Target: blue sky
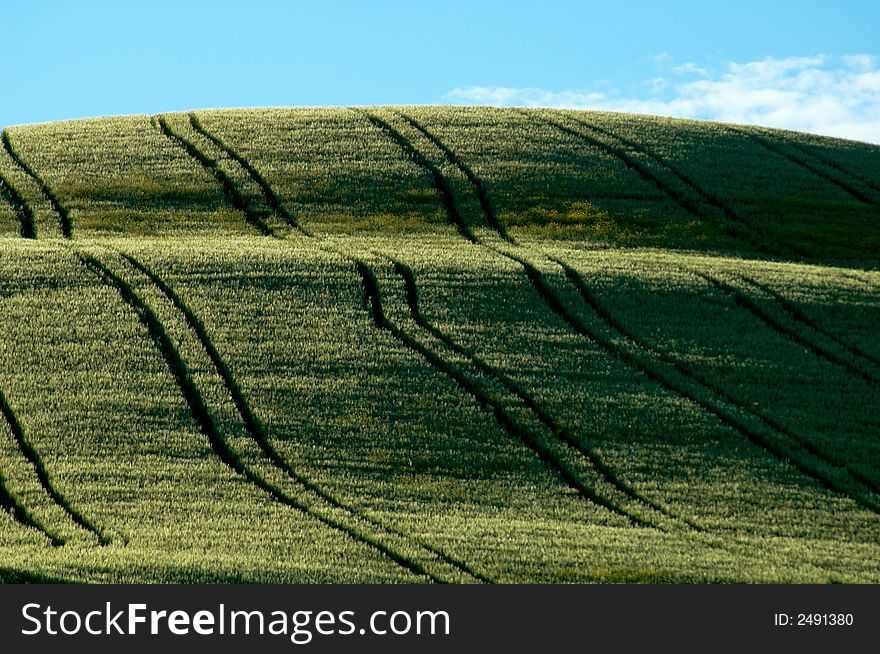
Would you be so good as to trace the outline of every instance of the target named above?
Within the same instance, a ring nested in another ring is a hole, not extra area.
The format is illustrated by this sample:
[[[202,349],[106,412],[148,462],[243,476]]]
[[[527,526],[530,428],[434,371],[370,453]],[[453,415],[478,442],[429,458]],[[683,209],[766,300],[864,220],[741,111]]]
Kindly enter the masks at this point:
[[[0,0],[0,70],[0,125],[93,116],[233,106],[465,103],[593,107],[767,124],[880,141],[880,2],[764,1],[715,2],[701,1],[528,2],[506,1],[385,2],[248,0],[244,1],[119,1]]]

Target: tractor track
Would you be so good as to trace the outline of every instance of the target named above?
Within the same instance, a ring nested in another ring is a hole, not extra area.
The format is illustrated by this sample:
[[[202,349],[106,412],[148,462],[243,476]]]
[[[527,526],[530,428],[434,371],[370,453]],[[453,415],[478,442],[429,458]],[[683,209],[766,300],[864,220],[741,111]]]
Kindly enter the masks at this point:
[[[19,223],[19,233],[22,238],[32,239],[36,239],[35,219],[32,211],[22,196],[12,184],[0,172],[0,194],[11,206]]]
[[[801,152],[804,156],[813,158],[843,175],[850,178],[854,182],[861,183],[875,191],[880,193],[880,185],[870,180],[848,170],[844,166],[821,154],[807,150],[806,147],[792,140],[785,139],[785,142],[791,147]]]
[[[880,367],[880,359],[856,346],[848,343],[839,336],[828,330],[807,316],[792,302],[776,290],[746,275],[738,275],[742,280],[748,284],[773,297],[793,319],[831,340],[854,356],[868,361]]]
[[[409,349],[418,354],[440,372],[451,378],[457,385],[470,395],[483,407],[492,412],[496,420],[510,436],[519,441],[534,453],[547,467],[551,469],[571,488],[588,501],[626,518],[635,525],[651,528],[657,527],[637,516],[631,515],[600,496],[580,481],[577,475],[542,445],[534,435],[520,428],[506,411],[501,403],[482,391],[477,384],[473,382],[435,352],[422,344],[388,319],[385,315],[382,305],[378,282],[374,272],[365,262],[358,260],[356,266],[360,275],[373,319],[377,328],[389,333]]]
[[[36,172],[23,158],[12,145],[9,135],[8,130],[4,129],[0,137],[3,147],[19,168],[26,174],[33,179],[58,215],[61,232],[63,237],[68,239],[72,238],[72,222],[68,210],[40,176]]]
[[[135,312],[148,331],[153,341],[174,377],[193,416],[217,457],[232,470],[278,502],[313,518],[330,528],[343,532],[352,539],[376,550],[395,563],[417,576],[427,578],[436,583],[445,583],[442,579],[433,575],[416,562],[397,552],[382,543],[314,510],[291,496],[246,465],[233,450],[214,422],[210,410],[192,378],[187,367],[172,338],[147,302],[125,281],[94,256],[77,252],[78,257],[85,266],[108,284],[116,289],[122,298]]]
[[[491,398],[434,351],[423,345],[387,319],[382,309],[378,284],[375,274],[363,260],[333,250],[345,258],[353,261],[364,285],[366,299],[372,311],[375,327],[388,332],[409,349],[418,354],[441,373],[450,377],[482,406],[490,410],[498,422],[509,434],[522,443],[551,468],[573,489],[590,501],[626,518],[635,524],[650,527],[654,526],[640,518],[629,514],[598,496],[588,488],[532,435],[523,432],[499,402]],[[455,213],[459,218],[457,225],[460,233],[476,243],[476,238],[458,214],[456,205],[451,199],[451,191],[447,183],[441,197],[450,199],[447,210]],[[446,180],[437,168],[432,166],[422,153],[413,148],[407,153],[417,161],[424,162],[435,182],[446,184]],[[362,112],[373,125],[391,135],[398,133],[384,121]],[[252,178],[255,183],[262,186],[260,179]]]
[[[467,564],[432,546],[382,523],[353,507],[347,505],[294,471],[272,445],[239,389],[227,367],[220,357],[199,320],[182,302],[167,284],[156,285],[181,312],[198,337],[228,389],[249,433],[270,461],[293,479],[335,507],[346,511],[378,528],[410,541],[467,575],[485,583],[492,583],[491,579],[474,570]],[[252,180],[260,189],[261,193],[269,206],[279,217],[306,237],[316,238],[306,230],[282,207],[277,195],[262,175],[240,154],[206,129],[196,118],[193,123],[193,128],[239,163]],[[177,141],[190,155],[199,160],[210,160],[191,142],[187,148],[183,142]],[[241,195],[231,178],[224,176],[237,197]],[[153,277],[147,270],[126,257],[130,264],[138,268],[149,277]],[[260,230],[264,236],[275,236],[271,230],[267,232]]]
[[[554,435],[567,445],[578,451],[602,477],[606,482],[631,499],[675,520],[679,520],[698,531],[706,531],[703,527],[687,517],[677,515],[664,505],[643,495],[617,476],[614,472],[591,447],[565,429],[522,387],[505,374],[495,368],[474,353],[459,344],[427,320],[420,311],[418,300],[418,289],[413,271],[401,262],[392,259],[397,273],[404,281],[408,306],[414,322],[459,355],[469,359],[476,368],[496,380],[511,394],[520,399],[523,403],[545,426]]]
[[[185,137],[175,132],[169,125],[164,116],[158,116],[154,123],[167,138],[184,149],[187,154],[198,163],[218,181],[225,196],[233,207],[244,214],[246,222],[258,230],[263,236],[275,236],[274,231],[257,215],[251,209],[247,200],[242,196],[234,182],[221,168],[216,161],[205,154],[193,143]]]
[[[815,176],[841,189],[857,200],[870,205],[876,205],[876,202],[844,181],[838,179],[817,167],[802,157],[797,156],[787,151],[760,135],[737,127],[728,126],[728,129],[757,143],[767,150],[810,172]]]
[[[16,522],[27,528],[31,528],[36,530],[46,537],[55,548],[64,545],[66,541],[61,537],[53,533],[39,520],[34,516],[30,512],[8,487],[5,477],[0,469],[0,509],[5,509],[9,511]]]
[[[773,331],[806,348],[815,356],[852,374],[861,378],[870,385],[876,387],[880,382],[871,375],[831,352],[778,321],[764,311],[748,294],[716,277],[700,271],[693,272],[719,290],[733,298],[736,304],[747,311],[762,322]],[[754,287],[761,288],[756,283]]]
[[[106,535],[104,531],[87,518],[54,486],[49,472],[39,452],[27,437],[24,430],[15,413],[4,395],[0,391],[0,411],[8,425],[18,448],[22,455],[33,468],[42,488],[56,505],[60,507],[77,525],[96,536],[100,545],[107,545],[112,542],[110,537]],[[54,541],[56,537],[49,537]]]
[[[258,446],[263,455],[277,468],[302,487],[328,504],[370,524],[374,527],[409,541],[430,552],[458,570],[483,582],[490,582],[489,578],[484,577],[465,564],[436,549],[376,520],[364,512],[345,503],[296,471],[275,448],[268,436],[264,427],[256,416],[231,371],[214,345],[203,323],[170,285],[149,268],[131,255],[121,253],[121,257],[143,274],[160,290],[182,316],[208,356],[218,375],[222,380],[250,437]]]
[[[657,371],[634,354],[589,328],[567,309],[540,271],[523,258],[489,245],[483,244],[488,249],[520,264],[545,304],[577,333],[598,345],[609,354],[625,362],[670,392],[688,399],[739,433],[755,445],[782,461],[789,463],[802,473],[828,490],[844,495],[872,512],[880,514],[880,504],[869,497],[853,493],[851,489],[835,480],[833,476],[814,469],[802,460],[759,433],[751,429],[727,410],[699,397],[688,389],[686,385],[675,381],[667,374]],[[436,187],[441,196],[448,195],[443,202],[444,206],[454,206],[454,197],[445,179],[443,184]],[[841,470],[840,466],[812,452],[796,440],[796,446],[818,459],[822,464]],[[405,150],[418,152],[414,145],[397,132],[398,138],[394,141],[405,140],[408,146]],[[694,376],[679,372],[690,382],[701,384]],[[601,314],[597,314],[612,329],[616,331],[613,323],[608,323]],[[559,129],[568,130],[575,136],[579,133],[559,125]],[[624,334],[618,331],[623,337],[639,346]],[[647,179],[653,179],[652,175],[646,170]],[[640,169],[645,169],[637,162],[633,162]],[[419,152],[421,160],[427,158]],[[760,420],[761,416],[751,415]]]
[[[305,236],[309,237],[313,235],[303,227],[285,207],[263,175],[243,156],[223,140],[205,128],[195,113],[190,113],[189,118],[192,128],[207,139],[243,168],[260,189],[266,203],[282,220]]]

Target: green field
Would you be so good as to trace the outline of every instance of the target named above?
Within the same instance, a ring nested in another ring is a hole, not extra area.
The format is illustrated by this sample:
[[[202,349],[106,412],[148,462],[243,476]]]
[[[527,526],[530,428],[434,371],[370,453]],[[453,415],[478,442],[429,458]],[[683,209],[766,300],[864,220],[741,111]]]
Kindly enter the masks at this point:
[[[6,128],[0,155],[0,581],[491,583],[548,582],[880,582],[880,147],[784,131],[620,114],[548,110],[420,108],[230,110],[75,121]]]

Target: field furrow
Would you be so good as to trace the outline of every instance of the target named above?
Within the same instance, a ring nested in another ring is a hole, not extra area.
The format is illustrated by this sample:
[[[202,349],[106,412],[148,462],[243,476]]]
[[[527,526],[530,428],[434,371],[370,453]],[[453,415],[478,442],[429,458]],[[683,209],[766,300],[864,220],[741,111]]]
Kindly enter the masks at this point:
[[[247,223],[258,230],[262,234],[267,236],[272,235],[273,231],[258,214],[252,210],[250,202],[242,195],[237,186],[216,160],[211,158],[202,152],[193,142],[171,128],[165,116],[157,116],[156,121],[158,127],[167,138],[181,147],[187,154],[201,165],[214,176],[232,206],[243,214]]]
[[[863,192],[855,188],[850,184],[838,178],[829,172],[810,162],[807,158],[789,150],[779,144],[769,140],[754,131],[735,127],[729,127],[732,131],[750,138],[767,150],[801,167],[821,179],[840,188],[854,198],[866,204],[878,204]]]
[[[441,551],[410,538],[398,531],[390,528],[355,508],[346,504],[295,470],[276,448],[268,436],[265,428],[255,414],[228,366],[215,347],[202,322],[166,282],[134,257],[122,253],[123,258],[150,280],[183,316],[189,329],[194,333],[217,374],[221,378],[248,435],[257,445],[261,453],[275,467],[301,487],[300,492],[305,496],[298,499],[309,513],[317,516],[329,525],[355,538],[376,546],[395,561],[407,563],[409,569],[429,576],[435,581],[447,579],[461,579],[461,575],[482,581],[490,581],[478,575],[465,564],[454,559]],[[410,559],[388,542],[401,541],[407,551],[419,551],[418,562]],[[438,568],[436,572],[429,571]]]
[[[702,272],[697,272],[699,276],[720,290],[732,297],[736,303],[748,311],[772,330],[788,338],[807,349],[816,356],[844,369],[848,372],[863,379],[869,384],[876,387],[880,383],[880,379],[858,367],[851,362],[835,353],[815,340],[804,335],[778,320],[761,308],[750,294],[712,275]],[[763,290],[756,284],[750,284],[758,290]]]
[[[72,223],[71,218],[67,209],[44,181],[36,172],[22,157],[13,146],[9,135],[9,131],[4,129],[0,140],[6,153],[10,156],[17,166],[36,182],[44,196],[48,199],[52,206],[58,217],[61,233],[64,238],[72,238]]]
[[[36,233],[33,213],[21,195],[9,181],[0,172],[0,196],[12,207],[15,217],[19,224],[19,233],[22,238],[36,238]]]

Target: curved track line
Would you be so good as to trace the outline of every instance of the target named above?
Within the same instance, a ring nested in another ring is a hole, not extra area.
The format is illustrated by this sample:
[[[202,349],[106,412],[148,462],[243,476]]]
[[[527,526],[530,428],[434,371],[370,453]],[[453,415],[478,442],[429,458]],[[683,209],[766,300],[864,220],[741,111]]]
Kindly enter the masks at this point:
[[[156,315],[144,299],[140,297],[126,281],[119,277],[95,257],[87,254],[77,253],[78,257],[86,267],[111,286],[115,288],[122,298],[135,312],[148,331],[156,347],[164,359],[176,381],[195,419],[217,457],[231,469],[277,501],[317,520],[328,527],[343,532],[354,540],[375,549],[392,561],[416,575],[425,577],[437,583],[444,582],[425,570],[421,566],[375,540],[322,515],[295,499],[251,469],[237,456],[216,426],[205,401],[191,377],[187,367],[173,341]]]
[[[32,211],[22,196],[8,180],[0,172],[0,194],[11,206],[19,223],[19,233],[22,238],[35,239],[36,235],[34,216]]]
[[[59,217],[59,223],[63,237],[68,239],[72,237],[72,222],[68,210],[60,201],[44,181],[28,163],[17,153],[10,140],[8,130],[4,129],[0,138],[4,148],[16,164],[29,176],[34,180],[42,192],[46,197]]]
[[[227,199],[233,207],[244,214],[246,222],[253,226],[266,236],[274,236],[273,230],[258,216],[251,210],[247,201],[240,193],[233,181],[220,167],[217,162],[205,154],[193,143],[181,135],[176,133],[168,124],[164,116],[158,116],[153,124],[158,126],[161,132],[170,140],[185,150],[188,155],[202,165],[219,183]]]
[[[435,166],[398,131],[388,123],[380,118],[364,110],[354,110],[360,113],[373,125],[388,135],[391,140],[396,143],[415,164],[430,174],[435,188],[439,191],[441,202],[449,220],[461,235],[472,243],[479,243],[477,239],[462,217],[454,200],[454,196],[448,182],[439,169]]]
[[[54,485],[40,454],[26,436],[24,430],[12,408],[0,390],[0,410],[10,429],[19,450],[33,468],[42,487],[55,504],[62,508],[76,524],[95,535],[102,546],[111,543],[111,538],[106,535],[104,531],[83,515]]]
[[[65,540],[59,536],[54,534],[40,521],[36,517],[32,515],[24,505],[7,486],[6,479],[0,469],[0,509],[6,508],[18,523],[27,528],[31,528],[37,530],[47,538],[53,546],[57,547],[65,544]]]
[[[259,187],[268,206],[285,222],[305,236],[312,236],[285,208],[273,189],[259,171],[242,155],[220,138],[204,128],[195,113],[190,113],[189,117],[192,128],[211,142],[228,156],[239,164]]]
[[[724,223],[708,213],[698,204],[660,178],[648,167],[626,153],[623,149],[609,145],[597,139],[550,118],[521,110],[532,119],[541,121],[573,137],[598,148],[610,156],[616,158],[696,218],[708,221],[719,226],[725,235],[742,239],[758,252],[775,256],[781,255],[786,250],[800,257],[806,256],[801,250],[790,244],[777,244],[777,248],[766,245],[768,240],[761,226],[738,215],[716,198],[703,191],[691,180],[674,169],[657,156],[652,158],[711,204],[720,210],[732,223]],[[573,120],[586,129],[595,129],[592,125],[574,117]],[[615,135],[605,134],[623,143],[623,140]],[[651,156],[647,151],[643,151],[647,156]]]
[[[440,549],[386,525],[354,507],[347,506],[318,486],[313,484],[295,472],[273,447],[264,433],[259,435],[252,431],[252,436],[257,442],[261,449],[265,446],[264,452],[273,463],[292,478],[307,487],[326,501],[362,519],[379,528],[408,540],[428,551],[450,565],[484,583],[493,583],[493,580],[472,569],[469,565],[453,557]],[[262,175],[242,156],[237,153],[220,139],[199,124],[197,131],[203,135],[229,154],[231,158],[238,162],[249,175],[254,183],[258,185],[264,198],[275,198],[280,208],[274,210],[293,227],[309,238],[315,238],[313,234],[302,228],[287,211],[282,209],[277,195]],[[239,399],[232,398],[239,409],[251,413],[243,394]],[[249,431],[252,425],[260,430],[260,423],[252,413],[251,418],[247,419],[242,416]],[[168,296],[180,311],[184,303],[176,301]],[[198,322],[194,314],[192,323],[184,311],[184,316],[191,325]],[[347,259],[352,259],[349,255],[335,251],[335,253]],[[211,342],[204,332],[205,342]],[[151,277],[145,268],[141,271]],[[230,382],[235,385],[230,373]],[[130,258],[129,262],[138,267]],[[193,150],[198,151],[193,144]],[[229,183],[235,185],[230,179]],[[209,351],[209,357],[213,358]],[[221,359],[217,354],[217,360]],[[246,166],[241,163],[246,162]],[[160,290],[164,291],[160,285]],[[214,349],[212,344],[210,349]],[[230,388],[229,383],[226,388]]]
[[[343,502],[295,470],[274,447],[263,426],[254,413],[231,371],[212,342],[203,323],[173,289],[170,285],[145,265],[129,254],[121,253],[121,257],[147,277],[167,298],[184,317],[191,330],[194,332],[232,398],[241,419],[252,440],[257,444],[264,455],[277,468],[308,491],[315,494],[330,505],[346,512],[380,529],[418,545],[459,570],[483,582],[490,583],[489,579],[470,569],[467,565],[428,545],[378,521],[362,511]]]
[[[803,462],[758,433],[754,432],[733,415],[689,391],[686,386],[671,380],[668,376],[656,371],[630,352],[590,329],[568,310],[538,269],[521,257],[484,244],[489,249],[520,264],[538,293],[550,309],[566,322],[574,331],[594,342],[608,353],[628,363],[667,390],[688,399],[739,433],[751,442],[783,462],[788,462],[802,473],[827,489],[845,496],[873,512],[880,514],[880,504],[868,498],[853,494],[851,490],[830,476],[814,470]],[[443,196],[448,193],[448,197],[444,197],[444,206],[455,203],[447,182],[436,188]],[[842,470],[839,466],[816,454],[795,439],[798,445],[826,465]],[[701,383],[697,379],[686,373],[680,373],[693,382]],[[414,146],[407,141],[408,150],[416,151]],[[860,475],[858,481],[866,483]],[[567,130],[577,135],[575,130]],[[854,479],[852,471],[847,470]],[[613,330],[615,325],[608,324]],[[752,413],[753,417],[762,417]],[[398,133],[399,138],[405,138]]]
[[[734,126],[728,126],[728,130],[746,137],[768,150],[801,167],[818,177],[838,187],[856,199],[866,204],[876,205],[877,203],[858,190],[843,181],[839,180],[800,157],[794,155],[762,136]]]
[[[734,299],[737,305],[745,309],[775,332],[808,349],[813,355],[845,370],[850,373],[860,377],[870,385],[877,386],[880,382],[870,375],[843,359],[779,322],[760,308],[756,302],[746,293],[735,287],[707,273],[699,271],[692,271],[697,275]]]
[[[806,147],[795,141],[786,139],[785,142],[790,146],[802,152],[805,156],[814,158],[827,166],[836,170],[843,175],[848,177],[853,181],[864,184],[875,191],[880,192],[880,185],[851,171],[846,169],[844,166],[820,153],[807,150]]]
[[[480,359],[459,346],[423,319],[418,309],[414,275],[410,270],[398,262],[392,260],[398,273],[405,281],[407,300],[415,323],[456,352],[468,358],[477,369],[498,380],[507,391],[519,398],[560,441],[581,453],[605,481],[629,497],[669,517],[681,520],[694,529],[701,529],[696,523],[672,514],[669,509],[640,496],[637,492],[619,479],[598,457],[592,450],[563,430],[518,386]],[[364,111],[364,115],[380,128],[418,164],[428,168],[451,222],[456,215],[460,221],[460,214],[450,186],[440,171],[402,134],[386,122]],[[423,134],[443,152],[450,162],[461,170],[475,187],[487,222],[504,240],[513,243],[496,216],[483,186],[479,179],[441,140],[415,121],[403,114],[398,115]],[[660,528],[599,496],[576,479],[578,486],[573,486],[584,495],[582,488],[589,493],[588,499],[642,526]],[[521,440],[546,463],[549,456],[558,472],[564,468],[563,464],[537,442],[531,444],[525,441],[523,434],[512,434]],[[460,232],[473,243],[483,244],[461,221]],[[473,395],[472,388],[461,386]],[[498,422],[507,429],[507,425],[499,418]],[[571,486],[570,479],[564,478]]]
[[[726,390],[667,352],[650,344],[620,323],[599,301],[590,291],[580,274],[570,266],[558,259],[550,257],[556,263],[561,266],[585,302],[607,325],[638,346],[652,353],[683,376],[713,392],[723,400],[756,418],[772,429],[790,438],[807,452],[831,467],[845,470],[852,476],[875,493],[880,493],[880,486],[846,465],[832,460],[817,446],[810,440],[785,427],[772,418],[730,395]],[[701,273],[695,271],[692,273],[702,277]]]
[[[447,160],[458,168],[467,178],[475,190],[482,210],[491,228],[495,230],[503,240],[514,243],[513,239],[509,236],[503,223],[498,219],[487,193],[481,181],[463,161],[435,135],[410,116],[401,112],[394,112],[401,118],[421,133],[439,149],[446,156]],[[398,134],[402,139],[404,137]]]
[[[880,366],[880,359],[854,345],[849,344],[839,336],[829,331],[807,316],[792,302],[776,290],[748,276],[740,274],[739,277],[744,281],[774,298],[794,319],[838,344],[842,348],[854,355]]]
[[[622,136],[613,130],[595,124],[579,116],[570,116],[571,120],[587,128],[604,135],[623,144],[628,147],[647,156],[660,166],[668,171],[704,199],[707,203],[721,211],[728,219],[739,224],[764,236],[761,226],[741,216],[719,198],[706,190],[690,177],[683,173],[649,147]]]
[[[485,374],[495,379],[510,393],[521,400],[557,438],[582,454],[606,482],[631,499],[644,505],[670,518],[681,521],[697,531],[706,531],[703,527],[690,519],[676,514],[666,506],[643,495],[616,475],[612,469],[608,467],[592,447],[575,437],[563,427],[523,388],[506,375],[466,348],[460,345],[425,318],[420,311],[418,301],[418,292],[414,272],[403,263],[392,259],[397,273],[404,281],[408,306],[414,322],[459,355],[469,359],[474,366]],[[635,516],[619,507],[616,512],[620,513],[631,519]]]
[[[488,395],[450,364],[432,350],[421,344],[388,319],[384,314],[377,279],[371,268],[364,261],[357,260],[356,267],[361,277],[366,297],[369,303],[372,317],[377,328],[386,331],[412,351],[418,354],[439,371],[447,375],[482,406],[492,412],[496,420],[510,435],[522,443],[550,468],[570,487],[587,500],[629,520],[636,525],[651,528],[656,526],[640,518],[628,514],[595,493],[550,452],[531,434],[521,429],[505,410],[502,404]]]

